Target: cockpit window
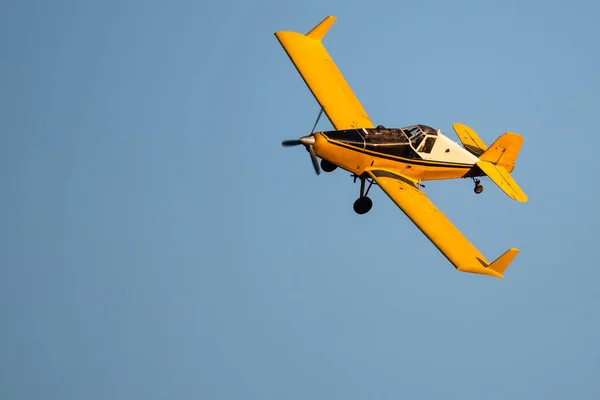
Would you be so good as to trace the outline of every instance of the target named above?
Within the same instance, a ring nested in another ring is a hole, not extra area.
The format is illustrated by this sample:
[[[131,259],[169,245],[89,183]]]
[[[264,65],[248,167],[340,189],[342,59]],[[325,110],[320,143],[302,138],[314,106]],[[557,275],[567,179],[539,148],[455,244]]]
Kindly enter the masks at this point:
[[[437,130],[434,129],[434,128],[424,125],[419,125],[421,131],[429,136],[437,136],[438,134]]]
[[[431,127],[424,125],[409,126],[411,127],[402,128],[402,130],[410,140],[413,149],[415,149],[419,152],[429,153],[432,151],[438,131]]]
[[[402,129],[407,136],[409,138],[410,138],[417,135],[420,131],[419,126],[414,126],[412,127],[404,128]]]
[[[414,149],[417,149],[425,137],[425,135],[421,132],[419,132],[419,133],[412,137],[411,138],[410,140]]]
[[[430,153],[433,148],[436,138],[428,135],[421,149],[418,150],[421,152],[426,153]]]
[[[364,143],[363,133],[357,129],[350,129],[348,130],[344,130],[330,131],[326,132],[327,137],[330,139],[342,142],[349,144],[356,144],[362,147]]]
[[[416,126],[405,127],[407,128],[402,128],[402,131],[410,138],[414,136],[416,136],[420,133],[425,134],[431,136],[437,136],[438,132],[434,128],[424,125],[414,125]]]

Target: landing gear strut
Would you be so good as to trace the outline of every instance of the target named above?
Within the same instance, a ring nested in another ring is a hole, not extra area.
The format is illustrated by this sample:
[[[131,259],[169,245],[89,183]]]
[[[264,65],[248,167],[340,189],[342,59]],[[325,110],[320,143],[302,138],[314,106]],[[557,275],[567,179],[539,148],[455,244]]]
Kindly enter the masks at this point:
[[[478,194],[482,193],[484,188],[483,187],[481,184],[479,179],[474,179],[475,184],[474,191],[477,195]]]
[[[371,209],[373,204],[371,199],[367,195],[370,189],[374,182],[373,179],[368,178],[361,176],[354,175],[354,182],[358,177],[360,180],[360,196],[354,203],[353,207],[355,212],[360,215],[367,213]],[[365,192],[365,181],[368,179],[369,180],[369,184]]]

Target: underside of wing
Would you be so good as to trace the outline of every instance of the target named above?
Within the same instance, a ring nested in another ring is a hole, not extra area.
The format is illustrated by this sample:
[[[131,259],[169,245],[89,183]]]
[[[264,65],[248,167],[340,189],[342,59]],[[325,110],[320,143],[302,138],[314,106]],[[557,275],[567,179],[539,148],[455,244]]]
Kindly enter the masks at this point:
[[[333,125],[338,130],[356,128],[368,128],[373,127],[372,122],[357,98],[322,43],[322,39],[335,20],[334,16],[329,16],[307,34],[285,31],[276,32],[275,35],[316,99]]]
[[[511,248],[491,264],[447,218],[443,213],[439,211],[423,192],[418,189],[413,181],[393,170],[372,168],[365,171],[424,234],[446,257],[459,271],[488,275],[499,278],[503,278],[503,272],[517,254],[519,250]]]

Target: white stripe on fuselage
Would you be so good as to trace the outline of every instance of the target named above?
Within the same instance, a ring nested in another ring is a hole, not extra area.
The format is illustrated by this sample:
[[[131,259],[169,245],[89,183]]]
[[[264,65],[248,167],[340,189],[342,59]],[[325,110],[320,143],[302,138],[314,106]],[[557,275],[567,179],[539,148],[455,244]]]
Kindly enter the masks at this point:
[[[460,145],[453,141],[448,137],[438,131],[438,134],[434,145],[430,153],[419,152],[418,154],[425,160],[438,161],[442,162],[457,163],[474,165],[479,159],[479,158],[469,152]]]

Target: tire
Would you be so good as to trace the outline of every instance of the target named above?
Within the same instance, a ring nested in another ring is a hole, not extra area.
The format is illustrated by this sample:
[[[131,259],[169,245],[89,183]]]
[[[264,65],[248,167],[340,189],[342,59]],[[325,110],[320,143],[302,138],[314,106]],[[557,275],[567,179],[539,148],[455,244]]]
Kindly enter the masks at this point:
[[[371,199],[370,198],[365,196],[366,197],[361,197],[355,201],[353,207],[355,212],[360,215],[366,214],[372,207],[373,204]]]

